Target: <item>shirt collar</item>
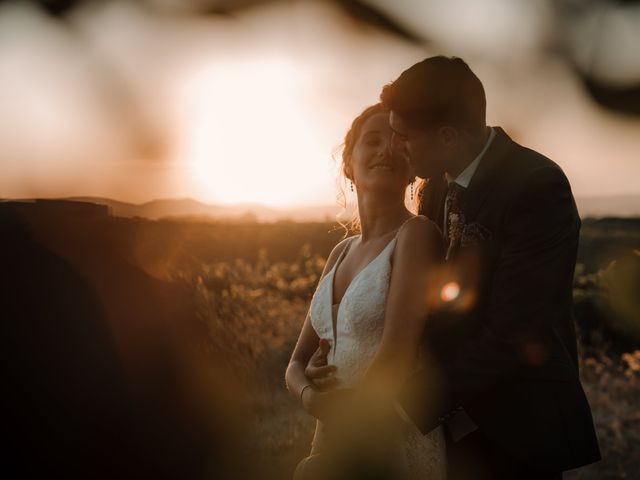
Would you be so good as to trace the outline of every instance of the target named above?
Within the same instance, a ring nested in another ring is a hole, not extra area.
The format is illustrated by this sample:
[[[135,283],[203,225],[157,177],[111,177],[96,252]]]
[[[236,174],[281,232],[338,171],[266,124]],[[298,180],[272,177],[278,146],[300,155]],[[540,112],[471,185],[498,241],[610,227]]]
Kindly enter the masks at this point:
[[[488,149],[492,142],[496,134],[495,130],[491,127],[489,127],[490,131],[489,136],[482,150],[470,164],[453,180],[447,175],[447,182],[450,183],[453,181],[464,188],[468,188],[472,178],[476,171],[482,158]]]

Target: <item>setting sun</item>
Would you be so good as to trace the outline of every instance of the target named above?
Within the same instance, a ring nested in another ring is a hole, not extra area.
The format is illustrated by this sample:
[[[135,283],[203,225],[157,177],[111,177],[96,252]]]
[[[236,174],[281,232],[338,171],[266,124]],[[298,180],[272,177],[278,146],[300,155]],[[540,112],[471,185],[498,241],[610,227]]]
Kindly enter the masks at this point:
[[[282,205],[299,201],[309,194],[309,180],[321,175],[329,179],[330,153],[317,145],[298,96],[301,73],[291,64],[278,59],[266,59],[259,61],[236,62],[203,69],[184,83],[187,109],[183,156],[189,168],[190,179],[198,196],[211,201],[226,203],[253,202],[270,205]]]

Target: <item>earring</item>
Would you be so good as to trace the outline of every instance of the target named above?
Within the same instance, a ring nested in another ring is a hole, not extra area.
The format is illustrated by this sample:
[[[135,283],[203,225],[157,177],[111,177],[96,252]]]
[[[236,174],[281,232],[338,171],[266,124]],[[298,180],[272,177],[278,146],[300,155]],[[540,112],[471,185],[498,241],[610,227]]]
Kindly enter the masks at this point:
[[[414,192],[413,185],[414,187],[414,182],[412,181],[410,185],[410,197],[412,201],[414,198]]]
[[[350,189],[352,193],[354,190],[353,182],[350,180]]]

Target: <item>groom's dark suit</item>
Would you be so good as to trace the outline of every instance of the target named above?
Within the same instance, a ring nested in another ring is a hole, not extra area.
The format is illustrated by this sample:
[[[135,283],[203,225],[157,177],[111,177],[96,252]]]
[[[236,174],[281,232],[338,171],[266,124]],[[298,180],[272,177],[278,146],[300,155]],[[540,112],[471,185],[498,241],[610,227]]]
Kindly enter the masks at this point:
[[[432,374],[418,373],[407,382],[402,405],[424,433],[452,418],[461,406],[479,428],[457,442],[448,443],[452,471],[475,454],[491,472],[509,472],[514,464],[545,472],[559,472],[597,461],[600,456],[589,405],[579,381],[576,341],[572,308],[572,289],[580,222],[568,180],[558,165],[540,154],[514,143],[501,128],[496,128],[496,135],[462,196],[462,220],[447,264],[461,287],[460,300],[449,302],[450,311],[430,317],[425,335],[441,373],[438,384]],[[447,182],[439,179],[430,181],[424,188],[420,212],[440,226],[445,225],[444,212]],[[440,407],[425,399],[442,392]]]

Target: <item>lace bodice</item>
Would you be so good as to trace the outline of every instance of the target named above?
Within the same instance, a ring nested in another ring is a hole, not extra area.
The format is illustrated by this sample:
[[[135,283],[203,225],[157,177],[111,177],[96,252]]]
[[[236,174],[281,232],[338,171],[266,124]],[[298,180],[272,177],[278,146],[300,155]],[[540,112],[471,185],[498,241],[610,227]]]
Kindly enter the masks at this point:
[[[348,286],[339,304],[334,304],[333,297],[334,276],[338,266],[343,259],[358,236],[350,237],[334,266],[321,280],[312,298],[310,310],[311,323],[318,336],[328,340],[332,345],[329,355],[329,363],[337,365],[337,376],[340,380],[340,388],[354,387],[362,377],[374,358],[382,338],[386,300],[389,288],[393,254],[397,240],[397,234],[380,253],[356,275]],[[440,427],[424,436],[416,427],[413,433],[407,438],[404,447],[411,478],[444,479],[446,467],[443,435]],[[320,449],[322,440],[322,424],[318,422],[314,439],[314,449]],[[333,315],[336,316],[334,329]]]
[[[326,338],[332,345],[329,361],[338,367],[338,376],[343,387],[351,387],[363,374],[375,355],[382,335],[386,295],[389,284],[391,256],[396,242],[395,236],[378,255],[356,275],[347,288],[340,303],[335,306],[333,302],[333,278],[338,266],[357,237],[351,237],[333,267],[322,280],[313,297],[311,304],[311,323],[320,338]],[[332,307],[336,315],[336,327],[334,332],[333,324]]]

